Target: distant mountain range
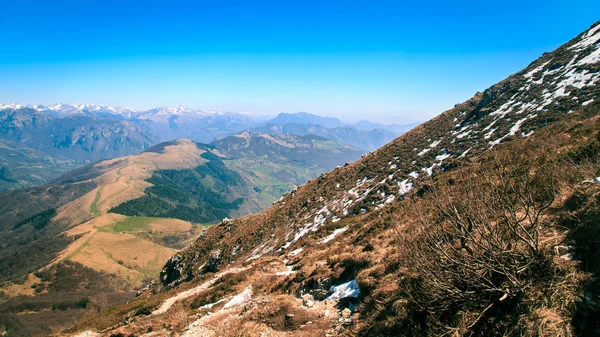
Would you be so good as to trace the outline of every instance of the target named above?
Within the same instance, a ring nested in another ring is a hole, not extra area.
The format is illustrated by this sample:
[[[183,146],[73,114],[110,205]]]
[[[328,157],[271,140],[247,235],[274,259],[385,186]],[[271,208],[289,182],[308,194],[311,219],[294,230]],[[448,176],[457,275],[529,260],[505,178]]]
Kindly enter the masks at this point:
[[[255,114],[190,109],[182,106],[176,108],[162,107],[146,110],[140,110],[100,105],[63,104],[47,105],[30,105],[10,104],[0,106],[0,141],[16,143],[29,154],[20,160],[20,165],[15,165],[10,156],[0,156],[0,190],[32,186],[47,182],[67,171],[90,162],[138,153],[161,142],[182,138],[187,138],[197,142],[205,143],[245,131],[270,134],[315,135],[342,142],[360,149],[363,153],[380,147],[413,126],[383,125],[364,121],[354,124],[345,124],[335,118],[319,116],[303,112],[297,113],[283,113],[270,120]],[[54,163],[49,166],[39,164],[40,160],[46,163]]]

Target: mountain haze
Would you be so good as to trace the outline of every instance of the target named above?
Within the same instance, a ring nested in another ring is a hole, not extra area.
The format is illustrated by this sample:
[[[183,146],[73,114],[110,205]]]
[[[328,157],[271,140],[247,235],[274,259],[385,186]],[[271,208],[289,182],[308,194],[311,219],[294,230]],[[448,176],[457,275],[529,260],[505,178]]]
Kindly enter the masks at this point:
[[[0,176],[0,190],[7,190],[47,183],[61,174],[90,162],[139,153],[150,147],[162,142],[185,138],[198,142],[206,143],[247,130],[257,133],[281,134],[286,133],[302,136],[315,135],[346,143],[365,152],[377,148],[393,138],[398,134],[383,130],[359,131],[350,126],[342,126],[328,129],[320,125],[306,124],[297,124],[282,126],[277,130],[265,124],[259,115],[192,109],[182,106],[176,108],[162,107],[146,110],[137,110],[109,106],[70,104],[23,106],[18,104],[0,105],[0,140],[8,144],[17,144],[27,155],[15,162],[10,156],[0,157],[0,167],[4,168]],[[338,120],[304,113],[283,115],[277,118],[341,125]],[[18,172],[17,167],[25,169]]]

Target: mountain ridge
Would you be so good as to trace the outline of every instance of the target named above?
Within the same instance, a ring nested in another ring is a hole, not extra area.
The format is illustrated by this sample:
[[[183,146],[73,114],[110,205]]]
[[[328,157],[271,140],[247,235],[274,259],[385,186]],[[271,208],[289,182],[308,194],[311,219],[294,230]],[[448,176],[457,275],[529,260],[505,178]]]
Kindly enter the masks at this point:
[[[140,111],[104,106],[55,104],[51,105],[24,106],[17,104],[0,106],[0,139],[20,143],[30,153],[38,153],[37,158],[43,157],[56,158],[56,163],[73,161],[73,165],[82,166],[89,162],[138,153],[161,142],[182,138],[188,138],[198,142],[205,143],[247,130],[270,133],[270,128],[257,126],[259,122],[254,115],[189,109],[182,106],[175,108],[158,108]],[[358,131],[348,126],[333,130],[325,129],[319,126],[300,126],[302,132],[292,132],[298,135],[315,134],[344,142],[366,151],[376,148],[394,137],[389,131]],[[67,169],[45,171],[42,166],[36,170],[33,164],[40,161],[32,156],[28,170],[32,173],[31,177],[21,175],[18,180],[11,176],[9,158],[0,157],[0,164],[7,172],[0,188],[6,190],[48,182]],[[353,137],[359,141],[352,142]]]

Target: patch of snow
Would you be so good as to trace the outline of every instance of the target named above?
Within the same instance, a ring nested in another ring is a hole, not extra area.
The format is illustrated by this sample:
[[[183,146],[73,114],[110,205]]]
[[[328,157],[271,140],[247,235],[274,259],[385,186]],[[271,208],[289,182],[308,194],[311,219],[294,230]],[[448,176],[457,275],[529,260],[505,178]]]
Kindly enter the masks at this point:
[[[436,156],[436,160],[439,160],[441,165],[441,163],[442,161],[452,156],[448,153],[444,153],[444,154]]]
[[[429,175],[427,176],[431,176],[433,174],[433,170],[437,164],[435,162],[433,165],[427,168],[422,168],[422,170],[426,172]]]
[[[530,79],[532,77],[537,73],[540,71],[547,65],[551,62],[551,60],[547,62],[546,62],[530,71],[523,75],[523,77]]]
[[[399,185],[399,193],[402,195],[410,191],[413,187],[413,186],[412,182],[409,182],[408,179],[406,179],[398,183]]]
[[[424,149],[417,154],[418,156],[422,156],[431,150],[431,148],[426,148]]]
[[[251,299],[252,295],[252,287],[250,284],[248,287],[244,289],[241,293],[233,297],[229,302],[224,305],[223,309],[231,308],[232,307],[243,304],[247,302]]]
[[[358,284],[356,280],[351,280],[351,281],[341,284],[337,286],[331,286],[330,291],[331,295],[326,298],[326,300],[339,300],[345,298],[358,298],[360,295],[360,290]]]
[[[600,48],[594,51],[581,59],[578,63],[577,61],[577,65],[581,65],[592,64],[600,62]]]
[[[331,241],[334,239],[340,234],[344,232],[348,229],[348,226],[344,226],[346,227],[339,228],[333,231],[333,233],[332,233],[318,243],[323,244]]]
[[[280,276],[288,276],[296,272],[292,270],[293,268],[293,266],[289,265],[291,266],[286,266],[287,269],[284,271],[279,272],[275,273],[275,275]]]
[[[575,50],[579,51],[585,49],[590,46],[593,45],[600,40],[600,34],[597,34],[600,29],[600,25],[596,25],[596,26],[590,29],[582,38],[579,42],[569,47],[569,49]]]
[[[591,99],[582,103],[582,106],[585,106],[593,102],[594,100],[595,99]]]
[[[392,202],[394,199],[395,201],[396,196],[393,194],[392,194],[388,196],[385,201],[384,204],[388,204]]]
[[[266,247],[266,246],[269,241],[267,241],[255,248],[251,254],[251,256],[246,259],[246,261],[250,261],[256,259],[257,259],[270,252],[273,251],[273,247]]]
[[[472,149],[470,148],[468,149],[461,154],[458,158],[462,158],[466,156],[466,154]]]
[[[461,139],[469,135],[473,130],[469,130],[467,131],[457,135],[456,137],[459,139]]]
[[[527,133],[522,133],[522,137],[526,137],[524,138],[528,137],[534,133],[534,130],[531,130]]]
[[[214,306],[227,300],[229,298],[225,298],[221,299],[216,302],[208,304],[203,305],[197,308],[197,310],[207,309],[211,309]]]
[[[298,256],[296,255],[300,254],[303,250],[302,246],[301,248],[296,249],[289,253],[290,256]]]
[[[438,139],[440,140],[433,141],[429,146],[430,148],[434,148],[435,147],[441,143],[442,139]]]
[[[497,129],[498,128],[493,128],[484,135],[484,139],[489,139],[492,135]]]
[[[416,171],[414,171],[408,174],[408,175],[415,179],[417,179],[419,177],[419,173]]]
[[[515,123],[511,128],[508,133],[507,136],[512,136],[516,134],[516,133],[519,129],[523,122],[528,119],[528,117],[524,117],[526,118],[521,119],[516,122]]]

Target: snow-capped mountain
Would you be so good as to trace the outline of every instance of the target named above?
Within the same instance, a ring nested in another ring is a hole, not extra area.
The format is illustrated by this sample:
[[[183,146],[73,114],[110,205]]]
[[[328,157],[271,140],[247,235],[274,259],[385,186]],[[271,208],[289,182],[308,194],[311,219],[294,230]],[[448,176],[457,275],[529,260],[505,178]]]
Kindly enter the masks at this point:
[[[159,107],[146,110],[134,109],[123,107],[104,105],[74,104],[63,104],[65,103],[51,104],[23,105],[16,103],[10,104],[0,104],[0,110],[13,109],[29,108],[40,112],[44,112],[57,117],[64,117],[75,114],[79,114],[99,116],[107,116],[111,115],[118,116],[128,119],[151,119],[151,116],[161,116],[182,115],[197,116],[202,117],[227,114],[229,113],[213,110],[191,109],[182,105],[175,107]]]

